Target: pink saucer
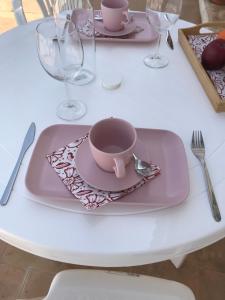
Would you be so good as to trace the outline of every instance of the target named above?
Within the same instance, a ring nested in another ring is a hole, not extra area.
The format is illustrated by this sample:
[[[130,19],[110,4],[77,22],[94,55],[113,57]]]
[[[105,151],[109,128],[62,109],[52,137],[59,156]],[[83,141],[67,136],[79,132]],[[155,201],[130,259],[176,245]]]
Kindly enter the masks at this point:
[[[88,184],[93,187],[97,189],[108,191],[117,192],[131,187],[139,182],[143,178],[137,175],[134,169],[134,163],[132,160],[127,167],[127,173],[125,177],[119,179],[112,173],[106,172],[99,168],[93,158],[89,146],[88,141],[84,141],[79,147],[77,151],[75,161],[77,170],[82,179]]]
[[[136,28],[136,23],[133,21],[132,21],[125,25],[123,30],[117,31],[116,32],[110,31],[106,29],[101,21],[96,21],[95,24],[95,28],[97,32],[105,36],[118,37],[126,35],[132,33]]]

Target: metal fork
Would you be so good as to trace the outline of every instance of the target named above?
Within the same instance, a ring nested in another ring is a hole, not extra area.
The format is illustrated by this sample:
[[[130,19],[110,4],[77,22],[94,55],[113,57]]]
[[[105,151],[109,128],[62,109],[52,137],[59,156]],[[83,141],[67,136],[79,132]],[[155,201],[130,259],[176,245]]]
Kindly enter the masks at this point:
[[[193,154],[197,157],[201,164],[202,168],[204,172],[206,182],[208,193],[209,201],[212,213],[214,218],[217,222],[221,221],[221,215],[218,206],[213,188],[209,174],[206,164],[205,159],[205,147],[203,138],[202,133],[201,131],[193,131],[192,138],[191,147]]]

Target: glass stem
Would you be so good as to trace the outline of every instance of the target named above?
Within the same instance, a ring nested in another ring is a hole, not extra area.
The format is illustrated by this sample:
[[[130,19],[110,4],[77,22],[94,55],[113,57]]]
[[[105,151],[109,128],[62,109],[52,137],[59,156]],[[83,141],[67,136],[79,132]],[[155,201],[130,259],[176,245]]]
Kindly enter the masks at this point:
[[[67,105],[69,107],[70,94],[69,90],[69,86],[66,80],[64,80],[65,90]]]
[[[154,56],[156,58],[160,57],[159,56],[159,51],[161,43],[162,36],[160,32],[158,39],[157,40],[156,50]]]

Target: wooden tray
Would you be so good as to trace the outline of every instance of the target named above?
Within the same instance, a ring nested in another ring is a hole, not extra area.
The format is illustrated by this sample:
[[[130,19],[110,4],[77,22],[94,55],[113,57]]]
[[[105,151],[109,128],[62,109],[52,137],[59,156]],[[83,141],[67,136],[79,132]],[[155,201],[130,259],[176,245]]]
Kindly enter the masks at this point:
[[[210,33],[210,31],[213,33],[218,32],[225,28],[225,22],[209,22],[192,27],[178,30],[178,35],[179,41],[187,57],[198,77],[216,112],[225,112],[225,100],[222,100],[215,87],[209,76],[196,56],[188,40],[188,35],[205,35]],[[201,29],[209,30],[209,33],[201,33]]]

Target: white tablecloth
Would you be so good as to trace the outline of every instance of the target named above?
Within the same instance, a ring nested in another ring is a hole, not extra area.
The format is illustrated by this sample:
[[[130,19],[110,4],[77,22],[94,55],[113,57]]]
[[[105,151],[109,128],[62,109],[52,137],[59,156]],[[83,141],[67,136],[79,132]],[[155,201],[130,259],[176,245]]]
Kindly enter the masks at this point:
[[[87,115],[73,124],[92,124],[101,119],[111,116],[124,118],[137,127],[168,129],[178,134],[183,140],[188,160],[190,179],[190,195],[184,203],[176,207],[159,211],[121,216],[90,215],[65,211],[48,207],[31,201],[24,197],[24,177],[35,143],[28,151],[24,160],[8,205],[0,208],[0,239],[26,251],[55,260],[85,265],[100,266],[125,266],[151,263],[183,255],[212,243],[224,237],[225,233],[225,203],[224,199],[225,181],[224,167],[225,163],[225,115],[214,111],[203,89],[177,41],[176,28],[171,33],[175,41],[175,50],[172,51],[164,45],[161,50],[169,57],[170,63],[165,69],[155,70],[147,68],[143,63],[143,59],[153,48],[154,44],[97,43],[97,79],[91,84],[82,87],[72,86],[72,93],[85,102],[88,108]],[[36,22],[16,28],[0,36],[0,81],[1,85],[0,102],[0,188],[2,192],[11,172],[19,152],[26,130],[32,121],[36,122],[37,129],[36,140],[41,131],[48,126],[61,122],[55,115],[56,106],[64,97],[64,85],[46,74],[39,63],[37,55],[35,30]],[[215,222],[210,211],[206,188],[200,166],[190,149],[192,129],[202,129],[207,148],[206,158],[223,220],[219,223]],[[125,80],[120,88],[114,91],[104,90],[99,83],[104,68],[112,68],[120,72]],[[176,26],[185,27],[192,25],[180,20]]]

